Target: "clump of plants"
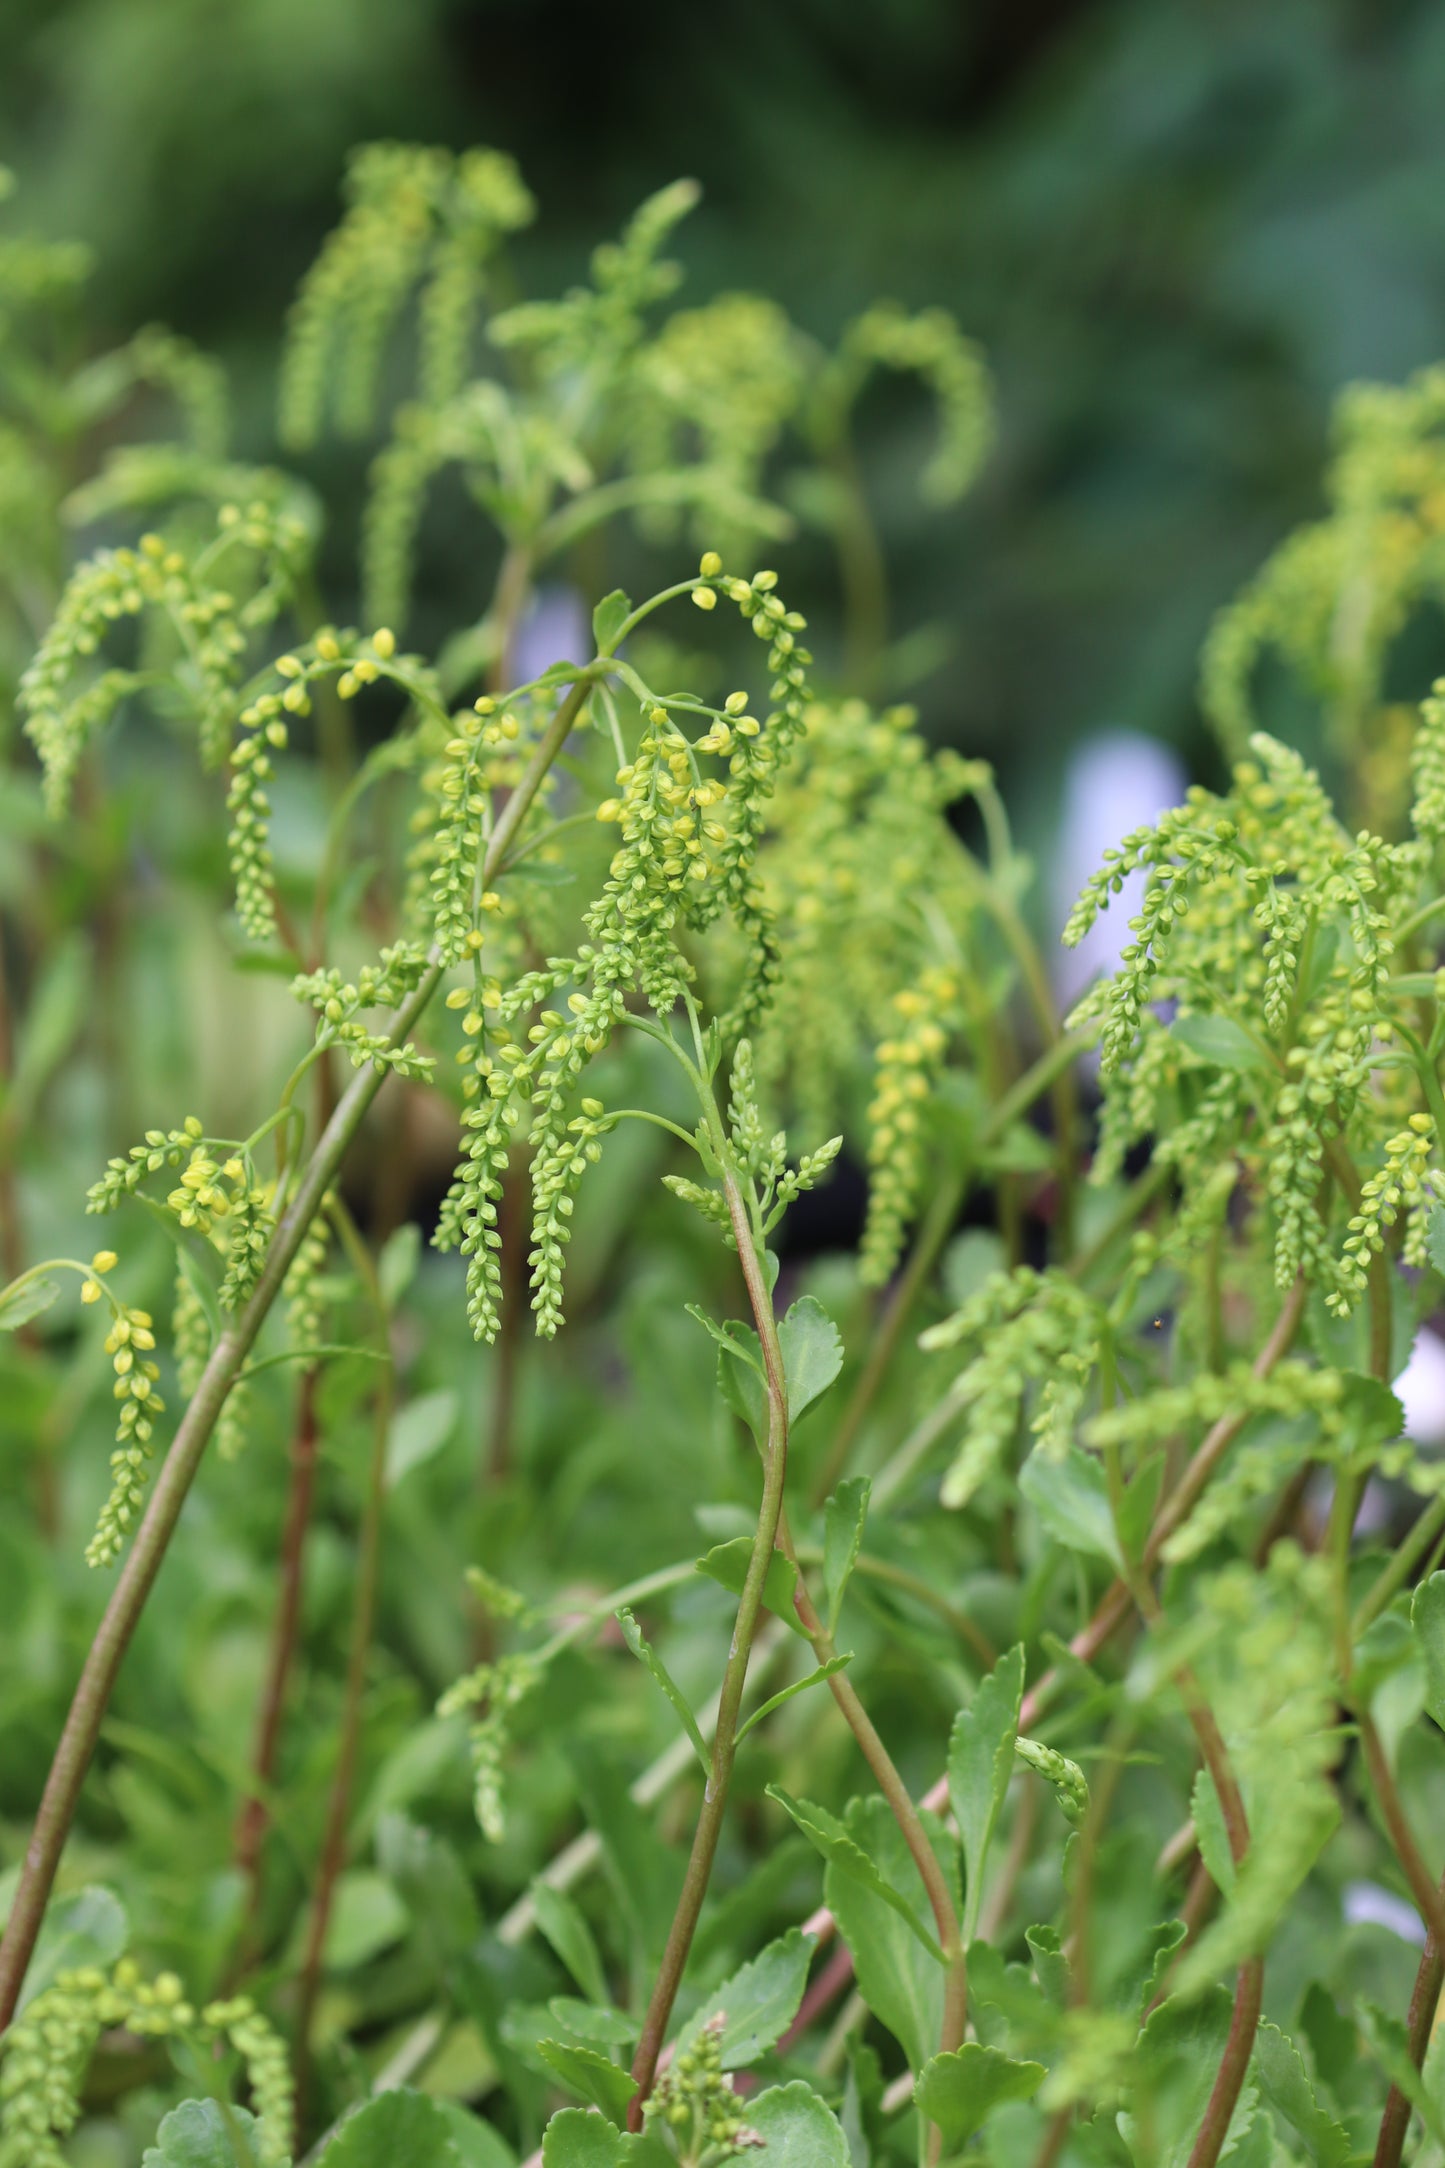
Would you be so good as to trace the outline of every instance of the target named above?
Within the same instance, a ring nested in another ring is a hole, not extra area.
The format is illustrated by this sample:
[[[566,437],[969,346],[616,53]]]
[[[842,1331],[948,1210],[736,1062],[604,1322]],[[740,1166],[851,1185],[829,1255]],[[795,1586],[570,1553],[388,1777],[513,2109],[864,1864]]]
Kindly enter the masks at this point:
[[[17,1684],[0,1700],[7,1919],[0,1962],[0,2164],[63,2162],[705,2168],[748,2151],[815,2168],[974,2160],[1016,2168],[1445,2160],[1445,2091],[1433,2043],[1445,1948],[1436,1807],[1445,1766],[1445,1480],[1393,1391],[1445,1274],[1444,688],[1400,719],[1381,694],[1390,643],[1437,590],[1437,383],[1348,395],[1328,519],[1286,546],[1210,636],[1204,683],[1229,766],[1109,853],[1062,933],[1072,943],[1140,882],[1118,967],[1061,1020],[1007,816],[986,764],[931,745],[912,708],[880,699],[898,665],[851,418],[876,371],[917,379],[937,411],[926,497],[963,494],[992,434],[987,371],[947,316],[875,306],[825,350],[756,295],[675,309],[670,239],[696,191],[655,195],[559,301],[519,301],[509,253],[534,204],[508,158],[377,145],[353,160],[344,215],[298,295],[279,364],[283,456],[304,462],[327,431],[373,441],[355,625],[326,614],[313,483],[233,456],[215,367],[158,331],[97,361],[70,330],[80,257],[13,238],[0,253],[0,484],[30,524],[1,560],[11,779],[0,878],[30,905],[3,958],[4,1556]],[[1252,713],[1271,646],[1329,706],[1331,784]],[[487,573],[475,620],[419,642],[434,491],[449,534]],[[837,567],[847,638],[816,653],[788,569],[824,541]],[[845,1240],[805,1249],[800,1200],[863,1173],[867,1208]],[[588,598],[591,633],[539,658],[547,577]]]

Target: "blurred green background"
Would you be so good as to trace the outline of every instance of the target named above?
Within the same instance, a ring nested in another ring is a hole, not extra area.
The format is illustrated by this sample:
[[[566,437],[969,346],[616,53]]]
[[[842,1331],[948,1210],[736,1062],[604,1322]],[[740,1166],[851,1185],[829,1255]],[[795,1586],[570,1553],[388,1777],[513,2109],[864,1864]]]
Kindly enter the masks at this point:
[[[897,381],[871,390],[862,421],[865,461],[896,585],[896,629],[929,628],[911,656],[930,732],[997,760],[1027,830],[1045,817],[1062,747],[1100,728],[1137,728],[1175,740],[1196,769],[1211,772],[1193,701],[1197,648],[1211,616],[1286,529],[1317,506],[1332,394],[1353,375],[1397,377],[1445,353],[1445,9],[1325,0],[1126,0],[873,0],[586,9],[525,0],[2,0],[0,122],[25,224],[91,242],[99,260],[90,302],[101,341],[159,318],[221,352],[236,376],[245,452],[272,454],[272,373],[278,320],[335,212],[344,153],[369,136],[499,145],[515,153],[542,206],[516,257],[526,291],[555,292],[645,193],[682,171],[702,179],[707,198],[679,237],[689,302],[741,285],[777,294],[804,326],[829,338],[875,295],[946,304],[987,350],[998,381],[1002,436],[983,482],[956,512],[924,512],[914,486],[932,424],[924,399]],[[474,597],[475,529],[457,509],[455,548],[434,542],[429,574]],[[354,453],[324,474],[334,506],[361,485]],[[338,543],[327,573],[340,611],[351,570]]]

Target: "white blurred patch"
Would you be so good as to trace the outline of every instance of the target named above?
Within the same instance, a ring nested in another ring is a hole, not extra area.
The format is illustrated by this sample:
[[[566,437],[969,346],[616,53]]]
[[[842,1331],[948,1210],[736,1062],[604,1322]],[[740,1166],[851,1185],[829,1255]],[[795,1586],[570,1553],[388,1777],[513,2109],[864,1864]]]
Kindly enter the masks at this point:
[[[1426,1931],[1418,1914],[1409,1902],[1381,1886],[1360,1880],[1344,1887],[1342,1909],[1346,1924],[1377,1924],[1417,1947],[1425,1943]]]
[[[588,613],[579,591],[560,583],[544,584],[537,589],[517,633],[512,654],[510,676],[517,685],[529,683],[558,661],[584,662],[591,656],[593,644]]]
[[[1419,1445],[1445,1445],[1445,1341],[1428,1328],[1422,1328],[1417,1336],[1406,1368],[1394,1382],[1394,1390],[1401,1402],[1405,1412],[1405,1435]]]
[[[1066,772],[1050,899],[1056,923],[1061,926],[1089,878],[1100,868],[1105,850],[1118,844],[1126,833],[1152,822],[1183,799],[1188,783],[1182,764],[1167,746],[1140,733],[1119,731],[1099,735],[1074,752]],[[1117,968],[1121,949],[1129,942],[1128,919],[1137,913],[1142,898],[1144,875],[1132,875],[1077,949],[1057,949],[1053,976],[1059,998],[1065,1008],[1075,1002],[1094,978]]]

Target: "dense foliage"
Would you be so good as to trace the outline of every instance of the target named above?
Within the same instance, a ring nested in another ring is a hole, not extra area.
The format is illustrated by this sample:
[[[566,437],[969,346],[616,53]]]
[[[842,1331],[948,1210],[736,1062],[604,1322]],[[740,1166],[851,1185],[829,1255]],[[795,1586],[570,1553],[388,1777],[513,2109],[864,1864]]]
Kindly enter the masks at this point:
[[[1445,1487],[1392,1392],[1445,1273],[1445,980],[1436,968],[1445,813],[1445,691],[1406,713],[1388,680],[1394,646],[1441,593],[1441,376],[1348,395],[1322,519],[1281,546],[1210,636],[1201,683],[1230,771],[1112,849],[1063,932],[1074,943],[1135,883],[1119,965],[1062,1021],[1026,913],[1030,876],[985,763],[931,749],[910,709],[875,707],[881,555],[850,424],[870,376],[898,372],[934,409],[927,500],[966,492],[991,443],[989,372],[951,317],[878,303],[822,343],[755,294],[678,307],[669,248],[693,186],[655,194],[559,300],[519,300],[507,248],[535,206],[509,158],[374,144],[350,162],[343,217],[298,292],[281,354],[280,467],[231,456],[225,380],[208,358],[157,329],[98,356],[74,332],[82,255],[13,233],[0,250],[0,654],[7,699],[0,1131],[3,1692],[0,2163],[277,2164],[701,2168],[757,2148],[811,2168],[975,2158],[1001,2167],[1441,2160],[1445,2089],[1432,2035],[1445,1955],[1436,1819],[1445,1692]],[[357,546],[365,622],[332,623],[320,589],[315,448],[328,433],[375,441]],[[449,490],[467,508],[479,614],[414,652],[418,539]],[[854,634],[836,671],[817,664],[786,573],[798,522],[833,551]],[[1254,719],[1259,677],[1282,664],[1321,713],[1342,796]],[[864,1175],[856,1242],[806,1214]],[[613,585],[618,549],[658,570],[641,602]]]

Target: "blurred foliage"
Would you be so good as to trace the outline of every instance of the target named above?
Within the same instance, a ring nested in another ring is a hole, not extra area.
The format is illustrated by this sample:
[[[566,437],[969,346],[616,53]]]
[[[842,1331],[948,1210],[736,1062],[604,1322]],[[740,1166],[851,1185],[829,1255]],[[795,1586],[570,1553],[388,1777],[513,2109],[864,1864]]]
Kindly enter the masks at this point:
[[[828,342],[876,294],[947,307],[990,356],[1001,390],[1001,445],[980,493],[944,520],[920,510],[914,480],[929,454],[932,418],[905,385],[880,385],[869,398],[862,454],[894,578],[925,630],[895,659],[896,692],[926,686],[932,733],[998,760],[1030,832],[1056,785],[1033,756],[1106,724],[1143,728],[1203,749],[1195,720],[1195,660],[1210,617],[1288,527],[1315,510],[1330,399],[1351,376],[1399,378],[1445,351],[1445,148],[1437,121],[1445,77],[1445,19],[1428,4],[1223,0],[1196,7],[893,0],[885,15],[854,0],[811,0],[783,11],[739,0],[722,24],[691,10],[647,6],[617,25],[543,0],[418,0],[401,10],[370,0],[11,0],[0,12],[0,130],[39,228],[97,249],[96,299],[117,333],[155,316],[219,351],[237,375],[244,450],[257,450],[269,430],[271,329],[333,216],[344,153],[371,135],[506,148],[553,215],[516,249],[524,287],[547,291],[575,277],[594,236],[676,172],[695,172],[706,193],[689,233],[689,305],[742,285],[786,294],[794,320]],[[424,568],[440,622],[472,600],[456,507],[434,514]],[[793,582],[825,658],[838,638],[820,562]],[[1418,656],[1402,698],[1425,691],[1445,646]],[[355,574],[337,517],[328,576]]]

